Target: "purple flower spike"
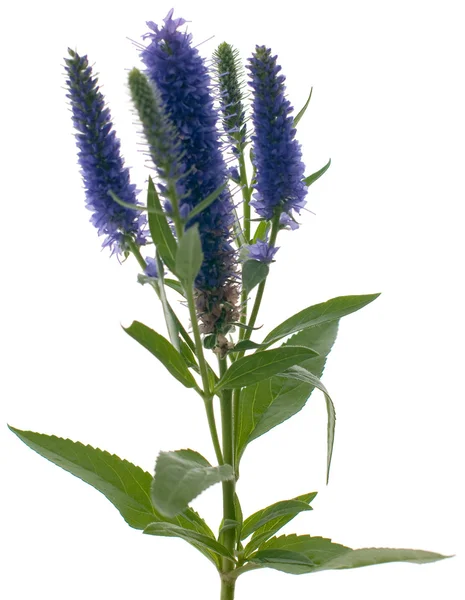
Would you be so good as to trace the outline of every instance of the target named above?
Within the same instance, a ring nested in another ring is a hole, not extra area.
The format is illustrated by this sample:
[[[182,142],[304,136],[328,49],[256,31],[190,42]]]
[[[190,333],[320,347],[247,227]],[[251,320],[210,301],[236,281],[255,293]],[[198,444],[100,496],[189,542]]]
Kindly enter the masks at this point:
[[[218,112],[214,107],[210,79],[207,68],[197,49],[191,45],[192,36],[177,29],[186,22],[182,19],[172,19],[172,9],[164,20],[164,26],[160,27],[152,22],[147,23],[151,31],[144,36],[151,41],[141,54],[142,59],[147,68],[146,73],[158,90],[165,113],[178,133],[181,160],[184,164],[182,182],[185,192],[180,201],[180,213],[186,215],[185,205],[191,209],[222,185],[228,178],[228,171],[221,150],[220,132],[217,128]],[[233,205],[229,192],[226,188],[213,203],[189,222],[188,226],[198,222],[204,257],[202,267],[196,280],[197,308],[204,333],[219,333],[228,331],[228,324],[237,320],[237,310],[236,254],[232,246],[231,229],[234,221]]]
[[[272,262],[275,255],[279,248],[278,247],[270,246],[269,243],[261,240],[259,240],[254,244],[247,246],[248,252],[248,259],[252,259],[268,264]]]
[[[139,211],[126,208],[116,203],[109,194],[110,190],[126,203],[136,204],[136,196],[135,185],[130,183],[129,170],[124,165],[120,152],[120,143],[112,127],[110,111],[105,106],[104,98],[99,90],[97,78],[93,76],[92,69],[88,64],[87,56],[80,56],[69,48],[70,58],[65,59],[67,76],[68,98],[70,99],[74,126],[77,130],[76,141],[79,150],[78,157],[85,188],[87,208],[93,212],[91,221],[98,230],[98,234],[106,236],[102,246],[111,248],[111,254],[120,254],[127,251],[126,238],[130,238],[138,245],[145,244],[145,235],[143,229],[146,219]]]
[[[285,77],[279,74],[281,67],[276,64],[276,56],[271,56],[271,50],[263,46],[257,46],[255,53],[249,61],[250,85],[253,90],[252,118],[255,132],[252,136],[255,168],[257,172],[254,199],[251,203],[259,215],[268,220],[274,216],[275,211],[284,212],[291,216],[294,209],[298,214],[305,204],[307,187],[303,181],[305,168],[301,158],[301,148],[295,138],[296,131],[293,125],[292,108],[289,101],[285,98]]]

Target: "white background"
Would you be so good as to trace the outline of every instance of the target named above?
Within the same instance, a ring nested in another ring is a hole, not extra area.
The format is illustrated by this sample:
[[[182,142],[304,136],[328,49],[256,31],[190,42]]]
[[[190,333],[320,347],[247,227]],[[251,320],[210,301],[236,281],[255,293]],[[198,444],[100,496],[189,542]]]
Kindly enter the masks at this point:
[[[323,378],[337,408],[336,441],[330,485],[325,487],[325,401],[317,393],[300,414],[251,445],[244,458],[239,489],[246,515],[275,501],[318,489],[313,512],[298,516],[286,531],[326,536],[352,547],[373,546],[411,547],[458,555],[452,559],[425,566],[398,564],[296,577],[268,570],[251,573],[238,580],[237,599],[277,598],[438,599],[463,599],[464,542],[463,513],[463,272],[465,96],[463,60],[465,48],[460,1],[310,2],[190,2],[178,0],[175,14],[189,19],[196,44],[209,39],[199,48],[206,58],[223,39],[234,43],[246,60],[256,43],[270,45],[284,68],[291,102],[299,109],[313,84],[313,100],[298,132],[309,174],[333,158],[329,172],[311,188],[300,230],[283,234],[261,317],[264,332],[303,307],[338,295],[383,292],[374,304],[345,319]],[[169,377],[161,366],[120,329],[136,318],[163,332],[161,312],[150,290],[136,284],[137,268],[133,259],[121,266],[102,251],[86,210],[64,89],[63,59],[68,45],[89,56],[99,74],[133,179],[142,189],[148,174],[137,144],[126,86],[127,70],[138,63],[138,52],[128,38],[140,41],[147,20],[161,21],[172,5],[145,1],[121,3],[82,0],[78,3],[30,2],[10,6],[2,21],[2,284],[2,400],[0,424],[2,567],[0,589],[7,600],[72,600],[114,598],[218,598],[220,588],[214,571],[200,554],[180,540],[153,538],[131,529],[102,495],[27,449],[6,428],[6,422],[23,429],[52,433],[101,447],[151,470],[158,451],[192,447],[214,460],[200,401]],[[220,487],[208,491],[193,504],[216,527],[220,518]]]

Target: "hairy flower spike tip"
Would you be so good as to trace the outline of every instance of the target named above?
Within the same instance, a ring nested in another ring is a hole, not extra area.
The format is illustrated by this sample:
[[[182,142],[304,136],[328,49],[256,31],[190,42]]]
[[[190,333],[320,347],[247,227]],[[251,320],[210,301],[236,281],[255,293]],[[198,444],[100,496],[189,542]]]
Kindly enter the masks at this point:
[[[184,166],[181,161],[181,151],[180,144],[174,127],[169,120],[164,111],[158,90],[149,81],[144,74],[134,68],[129,75],[128,81],[132,99],[137,110],[149,148],[150,154],[153,162],[161,179],[178,183],[177,188],[178,194],[182,195],[183,191],[178,182],[182,175]]]
[[[275,211],[284,212],[291,216],[293,210],[299,213],[304,206],[307,187],[303,181],[305,168],[301,158],[301,149],[295,137],[296,130],[293,125],[292,108],[289,101],[285,97],[285,77],[279,74],[281,67],[276,64],[276,56],[271,56],[271,50],[263,46],[258,46],[248,65],[251,78],[249,83],[253,90],[252,119],[254,127],[253,144],[253,159],[256,170],[256,179],[254,199],[251,203],[259,215],[268,220],[274,216]]]
[[[214,54],[214,61],[217,74],[220,93],[220,108],[223,115],[223,125],[224,129],[234,144],[244,144],[246,135],[245,114],[242,98],[243,98],[242,88],[240,77],[241,66],[238,51],[229,44],[224,41],[217,49]]]
[[[139,211],[123,207],[114,201],[109,194],[110,190],[123,201],[132,204],[136,204],[136,192],[135,185],[130,183],[129,169],[125,167],[120,152],[120,143],[113,129],[109,109],[105,107],[104,97],[99,90],[97,78],[93,74],[86,56],[80,56],[69,48],[69,58],[65,58],[68,91],[67,97],[70,99],[74,126],[77,131],[76,142],[79,149],[78,157],[85,187],[87,208],[92,211],[91,221],[98,230],[99,235],[106,235],[102,247],[110,247],[112,255],[127,252],[127,237],[139,245],[145,244],[145,233],[143,229],[146,219]]]
[[[150,31],[145,37],[149,39],[149,44],[141,54],[149,78],[158,90],[166,114],[178,133],[184,168],[182,182],[185,192],[180,199],[180,213],[186,207],[193,208],[228,180],[228,172],[221,150],[220,134],[217,128],[218,112],[214,109],[210,79],[207,68],[197,49],[192,46],[190,34],[178,30],[186,22],[182,19],[173,19],[171,10],[160,27],[152,22],[147,23]],[[203,263],[195,283],[198,316],[204,333],[219,333],[227,331],[231,323],[238,320],[238,296],[236,266],[237,258],[232,245],[231,229],[234,221],[232,201],[227,187],[211,205],[195,217],[187,226],[198,223],[204,257]]]

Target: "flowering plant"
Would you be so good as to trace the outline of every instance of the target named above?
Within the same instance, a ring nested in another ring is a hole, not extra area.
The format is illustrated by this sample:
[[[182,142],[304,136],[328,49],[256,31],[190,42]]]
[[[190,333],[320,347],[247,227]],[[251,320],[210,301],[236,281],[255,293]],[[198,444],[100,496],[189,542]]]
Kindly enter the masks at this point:
[[[270,267],[277,255],[279,234],[297,229],[308,189],[330,167],[330,163],[307,177],[295,131],[310,102],[294,117],[276,57],[266,46],[257,46],[247,65],[252,101],[249,108],[239,56],[230,44],[221,43],[214,54],[212,74],[184,28],[185,21],[169,12],[162,26],[150,22],[141,56],[146,72],[132,69],[127,81],[156,177],[148,179],[146,203],[140,202],[122,157],[110,113],[87,58],[70,49],[66,63],[67,85],[90,218],[112,255],[122,258],[134,256],[141,268],[139,282],[154,289],[165,317],[167,338],[137,320],[124,331],[153,355],[185,387],[197,393],[204,406],[216,459],[215,466],[197,452],[189,449],[159,453],[153,476],[132,464],[106,452],[65,439],[11,428],[14,433],[36,452],[93,486],[110,500],[130,526],[153,536],[180,537],[208,558],[220,575],[222,600],[233,599],[237,577],[248,571],[266,567],[293,574],[359,567],[393,561],[429,562],[445,558],[440,554],[418,550],[375,548],[353,549],[318,536],[276,534],[298,514],[310,510],[316,491],[278,502],[244,518],[236,488],[241,460],[249,443],[299,412],[316,388],[324,394],[327,412],[327,478],[330,470],[335,428],[335,410],[331,397],[320,379],[337,334],[339,319],[371,303],[379,294],[339,297],[303,310],[273,328],[259,343],[254,333]],[[223,518],[217,535],[189,505],[202,491],[219,482],[223,490]],[[190,332],[168,298],[168,288],[177,293],[190,318]],[[217,401],[221,411],[221,436],[215,412]]]

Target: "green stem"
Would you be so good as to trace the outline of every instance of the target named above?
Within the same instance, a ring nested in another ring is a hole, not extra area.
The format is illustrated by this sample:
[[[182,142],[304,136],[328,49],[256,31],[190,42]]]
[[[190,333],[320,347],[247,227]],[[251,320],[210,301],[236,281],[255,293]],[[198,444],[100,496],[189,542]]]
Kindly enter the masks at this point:
[[[219,465],[224,465],[224,460],[218,435],[215,418],[213,406],[213,398],[209,397],[204,399],[205,406],[207,417],[208,422],[217,460]]]
[[[234,466],[234,439],[233,416],[232,390],[223,390],[220,401],[221,409],[222,433],[223,456],[225,463]],[[223,520],[235,520],[235,506],[234,502],[235,492],[235,479],[228,481],[224,481],[222,485],[223,489]],[[236,532],[234,528],[224,530],[223,539],[223,544],[233,555],[235,551],[235,542]],[[222,593],[221,598],[229,599],[234,597],[234,587],[228,578],[222,579]],[[222,573],[227,574],[234,570],[234,562],[225,558],[223,561],[223,566]],[[227,369],[227,363],[226,359],[220,359],[220,378],[224,375]]]
[[[221,583],[221,593],[220,600],[234,600],[235,588],[235,580],[230,581],[228,580],[223,580],[222,578]]]

